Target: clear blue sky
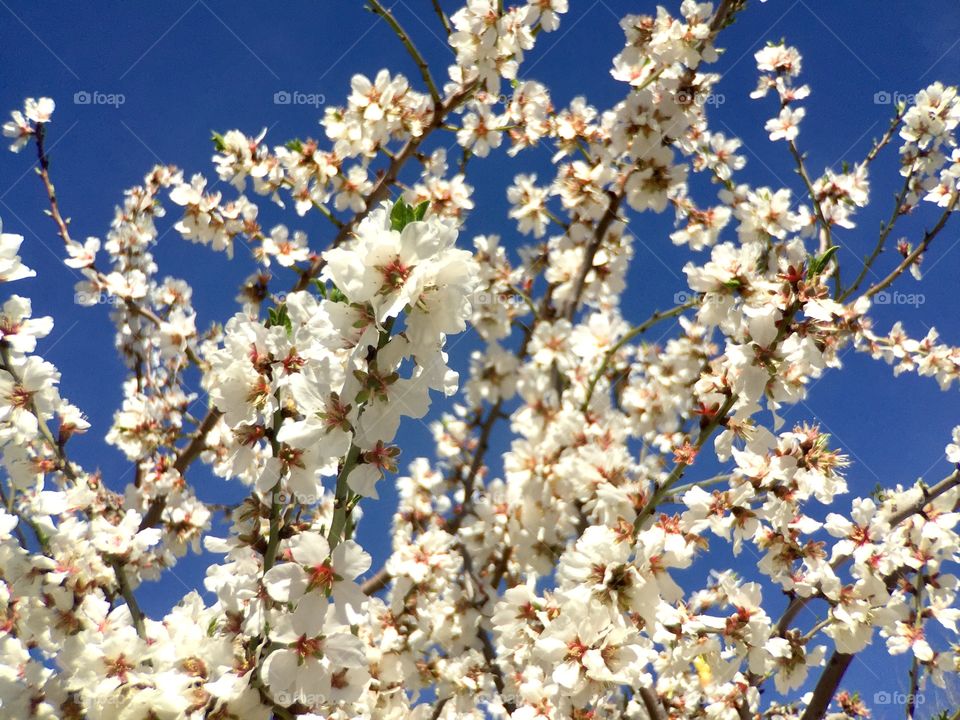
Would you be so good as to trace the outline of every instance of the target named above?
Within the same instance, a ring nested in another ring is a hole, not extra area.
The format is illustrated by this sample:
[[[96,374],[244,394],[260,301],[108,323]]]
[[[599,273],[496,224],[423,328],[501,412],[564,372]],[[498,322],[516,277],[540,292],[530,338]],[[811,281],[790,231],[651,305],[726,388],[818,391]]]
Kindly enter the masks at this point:
[[[321,107],[274,104],[275,92],[314,93],[335,104],[344,102],[351,73],[373,74],[384,65],[417,80],[412,65],[388,27],[355,2],[288,0],[282,3],[190,1],[51,3],[0,0],[0,112],[20,107],[25,96],[53,96],[58,106],[49,132],[55,184],[75,237],[104,236],[121,193],[158,161],[212,177],[210,131],[238,128],[252,135],[266,127],[273,145],[294,137],[320,136]],[[711,69],[726,74],[718,89],[725,101],[711,112],[713,129],[742,137],[749,163],[739,178],[756,185],[801,187],[783,145],[768,143],[762,122],[773,114],[773,100],[751,101],[747,96],[757,80],[753,52],[768,40],[786,39],[804,54],[803,80],[813,87],[799,141],[812,172],[862,158],[894,110],[875,101],[878,92],[909,94],[937,79],[956,84],[960,69],[960,7],[954,0],[867,3],[848,0],[751,0],[747,10],[719,41],[728,53]],[[39,277],[16,284],[15,292],[32,296],[36,315],[54,315],[57,327],[37,350],[62,370],[62,392],[90,416],[92,432],[71,442],[71,453],[89,469],[102,468],[106,482],[117,490],[131,479],[128,462],[101,440],[122,397],[117,381],[123,370],[113,351],[113,329],[105,306],[84,309],[73,304],[74,273],[62,264],[62,246],[44,212],[44,200],[28,153],[0,155],[0,211],[5,231],[26,235],[21,255]],[[854,493],[923,477],[936,480],[948,471],[942,452],[952,427],[960,422],[955,395],[941,393],[933,380],[905,376],[893,381],[890,368],[852,352],[844,355],[845,372],[829,374],[817,384],[807,402],[789,410],[787,421],[818,420],[855,462],[848,475]],[[654,3],[643,0],[575,0],[558,33],[542,36],[521,75],[548,83],[558,107],[580,94],[602,110],[622,98],[625,87],[609,77],[610,60],[623,43],[617,17],[630,12],[653,12]],[[208,249],[184,242],[171,227],[173,210],[155,252],[162,273],[183,278],[193,284],[200,327],[233,314],[236,288],[255,265],[241,247],[231,264]],[[645,215],[630,226],[638,241],[624,310],[628,320],[641,321],[654,309],[668,307],[685,285],[680,269],[689,254],[668,240],[673,217]],[[960,344],[956,296],[960,235],[955,224],[939,237],[926,261],[926,280],[921,284],[904,277],[900,289],[925,294],[923,306],[879,309],[874,315],[884,329],[899,315],[910,332],[920,337],[934,324],[948,343]],[[523,242],[505,218],[505,180],[521,170],[550,177],[549,150],[537,149],[512,162],[502,151],[468,170],[477,206],[463,234],[500,233],[509,249]],[[847,276],[872,245],[899,183],[893,152],[874,165],[871,208],[857,216],[858,228],[838,233]],[[434,67],[445,67],[451,59],[426,0],[396,0],[395,11]],[[187,558],[164,583],[141,589],[144,608],[158,614],[201,580],[208,558]],[[237,498],[239,486],[225,487],[197,465],[189,473],[203,499]],[[400,429],[405,461],[431,450],[425,427],[412,421]],[[884,684],[867,664],[855,663],[848,676],[851,687],[905,689],[906,679]],[[308,233],[313,249],[324,248],[330,227],[319,217],[297,218],[291,214],[285,222]],[[384,524],[371,523],[360,535],[378,566],[388,546],[372,532]],[[76,93],[123,94],[121,106],[74,103]],[[380,504],[368,503],[368,516],[389,522],[392,495],[385,493]],[[916,238],[933,208],[902,224]],[[260,208],[267,227],[280,216],[265,200]],[[455,348],[461,368],[475,335]],[[692,192],[706,199],[702,182]]]

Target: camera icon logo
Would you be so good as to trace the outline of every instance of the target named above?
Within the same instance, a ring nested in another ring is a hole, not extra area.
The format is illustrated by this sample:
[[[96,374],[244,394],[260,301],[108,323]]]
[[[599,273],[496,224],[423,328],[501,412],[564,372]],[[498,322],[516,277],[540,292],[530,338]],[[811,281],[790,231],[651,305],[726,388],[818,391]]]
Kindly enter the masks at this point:
[[[74,93],[73,100],[75,104],[80,105],[89,105],[92,101],[92,97],[91,93],[85,90],[81,90]]]
[[[291,93],[284,90],[275,92],[273,98],[274,104],[281,105],[287,105],[291,104],[292,98]]]

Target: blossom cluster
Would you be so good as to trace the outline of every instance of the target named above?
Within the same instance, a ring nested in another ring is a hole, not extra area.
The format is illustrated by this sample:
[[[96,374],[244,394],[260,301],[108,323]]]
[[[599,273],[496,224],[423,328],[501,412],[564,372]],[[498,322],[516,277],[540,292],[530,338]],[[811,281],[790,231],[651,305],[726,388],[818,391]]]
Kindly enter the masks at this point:
[[[578,96],[559,108],[547,87],[520,72],[542,34],[559,29],[567,0],[469,1],[449,15],[433,4],[455,60],[440,83],[391,9],[369,0],[412,55],[419,79],[389,71],[351,78],[342,107],[328,107],[319,122],[326,140],[296,139],[276,146],[236,129],[214,134],[213,166],[222,188],[170,166],[157,166],[124,195],[104,238],[76,239],[60,212],[45,143],[53,125],[54,101],[30,98],[3,128],[15,151],[35,145],[40,179],[81,305],[109,306],[124,369],[123,400],[109,428],[95,428],[61,393],[59,371],[36,353],[55,321],[33,315],[30,299],[14,293],[0,311],[0,715],[11,718],[249,720],[305,718],[745,720],[751,718],[855,720],[870,712],[843,675],[855,655],[874,645],[904,667],[913,689],[948,685],[960,670],[956,564],[960,558],[960,470],[939,480],[891,481],[870,496],[848,498],[851,459],[813,416],[799,417],[819,378],[842,370],[844,350],[855,350],[950,388],[960,374],[960,350],[933,330],[915,340],[899,322],[885,331],[874,316],[875,297],[919,266],[960,203],[960,100],[954,87],[933,82],[897,114],[863,160],[816,174],[800,150],[802,53],[782,41],[757,51],[757,99],[775,94],[780,104],[764,129],[804,182],[802,192],[745,182],[740,140],[710,129],[707,98],[720,85],[718,40],[746,3],[690,1],[621,19],[624,39],[610,66],[623,98],[603,109]],[[187,281],[161,275],[153,251],[167,225],[186,240],[253,266],[225,323],[202,318]],[[636,317],[626,279],[634,257],[633,218],[671,212],[676,227],[663,242],[685,252],[683,297],[644,320]],[[552,150],[552,176],[524,169],[502,183],[509,207],[503,233],[466,236],[474,203],[473,164],[497,152],[520,162],[540,145]],[[874,158],[897,143],[902,188],[871,256],[842,275],[839,241],[869,204]],[[137,599],[188,554],[212,553],[203,582],[160,619],[143,613]],[[102,476],[71,459],[74,435],[98,432],[132,464],[131,481]],[[21,236],[1,233],[0,282],[30,283],[36,274],[20,262]],[[193,476],[200,464],[244,493],[233,507],[205,501]],[[892,233],[903,215],[927,211],[935,217],[923,236],[894,243]],[[427,424],[435,456],[404,458],[406,427]],[[388,534],[363,517],[381,495],[398,497]],[[378,533],[390,555],[378,570],[360,541]],[[288,211],[283,223],[262,227],[261,201]],[[960,464],[960,426],[943,450],[946,462]],[[460,159],[433,138],[448,132]],[[659,341],[642,338],[670,323]]]

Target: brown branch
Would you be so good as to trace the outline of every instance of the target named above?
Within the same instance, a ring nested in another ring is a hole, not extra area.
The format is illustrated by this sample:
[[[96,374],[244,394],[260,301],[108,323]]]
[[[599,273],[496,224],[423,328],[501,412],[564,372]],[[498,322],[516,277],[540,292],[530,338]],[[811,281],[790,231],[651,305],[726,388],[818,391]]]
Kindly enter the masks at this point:
[[[391,577],[384,566],[373,575],[365,580],[361,585],[361,591],[367,595],[372,595],[387,587],[391,581]]]
[[[442,98],[430,72],[428,65],[408,34],[396,19],[390,10],[386,9],[378,0],[368,0],[372,11],[387,22],[404,45],[417,67],[435,105],[438,109],[442,104]]]
[[[908,194],[914,176],[911,171],[906,177],[900,192],[896,197],[893,211],[889,220],[882,225],[878,240],[871,254],[865,259],[862,269],[850,287],[839,296],[838,300],[842,302],[852,295],[857,291],[876,260],[882,251],[890,234],[898,219],[905,212],[904,203]]]
[[[438,720],[442,713],[444,708],[447,703],[451,698],[449,695],[436,701],[435,706],[431,714],[431,720]]]
[[[37,171],[45,188],[50,206],[49,214],[57,226],[59,234],[65,244],[71,243],[67,220],[62,217],[54,186],[49,176],[49,158],[45,150],[45,124],[36,124],[35,139],[39,167]]]
[[[197,428],[188,445],[183,448],[177,456],[173,464],[174,469],[182,476],[186,469],[202,452],[206,446],[206,437],[219,420],[222,414],[217,408],[211,406],[201,423]],[[164,494],[156,497],[152,500],[141,522],[140,529],[156,526],[160,522],[168,497]]]
[[[495,650],[487,634],[478,622],[477,635],[481,642],[483,655],[494,679],[494,683],[506,709],[508,714],[512,714],[516,710],[516,706],[512,701],[506,700],[503,696],[505,689],[505,683],[502,672],[497,662]]]
[[[61,213],[57,194],[49,173],[49,158],[45,149],[45,125],[39,123],[36,127],[35,139],[39,167],[37,171],[46,192],[50,208],[48,214],[56,224],[58,234],[66,245],[74,243],[69,232],[69,220],[64,218]],[[120,297],[129,311],[146,319],[159,328],[162,324],[163,320],[148,308],[138,305],[132,298]],[[88,268],[94,272],[96,280],[102,285],[107,285],[107,277],[92,264]],[[199,364],[199,360],[193,355],[192,360]],[[193,354],[191,349],[187,355]]]
[[[733,20],[735,13],[743,9],[745,5],[745,0],[722,0],[710,24],[711,40],[721,30],[729,25]]]
[[[452,29],[450,23],[439,3],[439,0],[432,0],[432,3],[435,14],[439,17],[441,23],[447,35],[451,35]]]
[[[890,141],[901,123],[906,110],[906,105],[903,108],[897,111],[888,128],[880,140],[876,142],[865,158],[865,165],[869,165],[877,157],[880,152]]]
[[[813,692],[811,700],[800,720],[821,720],[824,716],[846,671],[855,655],[835,652],[831,657]]]
[[[620,194],[608,191],[608,205],[585,249],[583,260],[573,286],[573,292],[564,307],[561,316],[568,320],[572,320],[577,308],[586,284],[586,279],[593,267],[593,262],[597,253],[608,230],[617,217],[617,213],[622,199],[622,190]]]
[[[905,257],[901,263],[885,278],[868,289],[865,294],[869,298],[890,285],[926,251],[932,241],[945,226],[951,214],[957,206],[959,194],[946,208],[935,226],[925,233],[924,237],[915,249]]]
[[[641,687],[637,691],[649,717],[653,720],[667,720],[668,716],[655,691],[651,688]]]

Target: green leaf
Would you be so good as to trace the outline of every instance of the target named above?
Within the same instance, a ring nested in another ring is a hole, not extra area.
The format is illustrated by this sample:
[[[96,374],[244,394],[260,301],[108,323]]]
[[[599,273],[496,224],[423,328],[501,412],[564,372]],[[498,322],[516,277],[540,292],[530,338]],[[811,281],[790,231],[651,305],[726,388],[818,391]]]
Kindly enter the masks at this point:
[[[226,148],[223,135],[215,131],[211,131],[212,134],[211,139],[213,141],[215,148],[218,152],[223,152]]]
[[[313,282],[317,289],[319,296],[332,302],[349,304],[347,296],[334,285],[328,285],[317,279],[314,279]]]
[[[400,231],[406,226],[407,222],[409,207],[401,196],[395,203],[390,216],[392,229]]]
[[[826,250],[823,254],[818,257],[814,257],[810,262],[808,270],[808,277],[812,278],[822,273],[831,259],[839,250],[839,246],[833,245]]]
[[[285,304],[281,304],[276,307],[268,309],[268,319],[266,323],[266,327],[283,326],[288,335],[292,335],[292,322],[289,317],[287,312],[287,308]]]
[[[390,217],[391,221],[391,228],[398,231],[401,231],[410,223],[422,220],[429,206],[428,201],[424,201],[415,207],[410,206],[401,196],[395,203],[391,211]]]
[[[285,147],[289,150],[294,152],[301,153],[303,149],[302,141],[298,138],[294,138],[285,143]]]

